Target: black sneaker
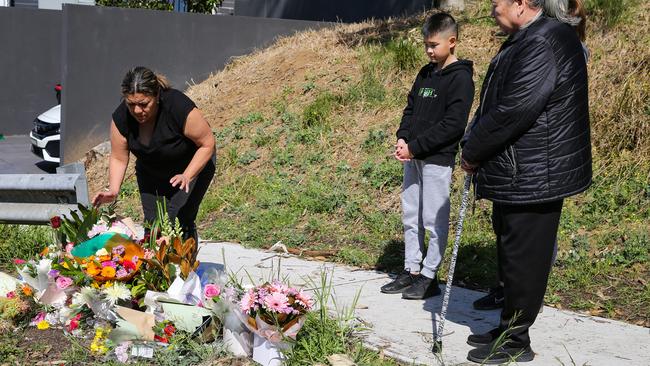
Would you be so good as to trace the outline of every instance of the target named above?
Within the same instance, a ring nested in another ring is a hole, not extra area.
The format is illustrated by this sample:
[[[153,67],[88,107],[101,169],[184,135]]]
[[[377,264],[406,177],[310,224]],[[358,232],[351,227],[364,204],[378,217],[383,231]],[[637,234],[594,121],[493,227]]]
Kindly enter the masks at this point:
[[[389,283],[381,287],[380,289],[381,293],[392,294],[402,293],[403,290],[410,286],[414,283],[415,279],[418,275],[412,275],[409,270],[405,270],[398,275],[396,279]]]
[[[402,293],[402,299],[423,299],[438,295],[442,292],[441,291],[438,285],[437,276],[432,279],[420,274],[415,279],[414,283],[409,287],[405,289]]]
[[[467,344],[474,347],[479,347],[487,345],[498,338],[501,334],[499,328],[495,328],[486,333],[480,334],[471,334],[467,339]]]
[[[504,290],[502,286],[500,286],[490,290],[490,292],[486,295],[473,302],[474,309],[479,310],[493,310],[502,308],[504,303]]]
[[[517,347],[506,344],[497,347],[494,342],[489,344],[472,350],[468,353],[468,360],[474,362],[482,364],[499,364],[515,362],[528,362],[534,360],[534,353],[530,346],[521,347]]]

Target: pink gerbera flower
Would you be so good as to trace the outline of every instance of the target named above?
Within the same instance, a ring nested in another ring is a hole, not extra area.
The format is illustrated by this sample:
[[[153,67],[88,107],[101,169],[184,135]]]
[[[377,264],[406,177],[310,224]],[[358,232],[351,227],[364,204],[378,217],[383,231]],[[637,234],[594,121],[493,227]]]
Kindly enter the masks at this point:
[[[313,307],[314,303],[314,300],[309,295],[305,293],[301,290],[295,296],[296,302],[301,305],[307,310],[309,310]]]
[[[257,309],[255,302],[256,297],[252,290],[247,292],[243,295],[243,296],[240,303],[240,310],[248,314]]]
[[[281,313],[290,314],[292,310],[288,303],[288,297],[280,292],[275,292],[268,295],[264,298],[264,303],[265,307],[269,310],[277,313]]]

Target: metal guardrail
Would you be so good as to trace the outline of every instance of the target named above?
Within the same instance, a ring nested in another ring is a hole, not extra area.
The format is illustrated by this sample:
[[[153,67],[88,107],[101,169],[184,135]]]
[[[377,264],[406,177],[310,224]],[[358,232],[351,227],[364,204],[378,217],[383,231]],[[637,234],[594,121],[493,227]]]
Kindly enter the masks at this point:
[[[69,215],[70,211],[76,211],[78,204],[89,205],[87,183],[83,164],[76,163],[57,168],[57,174],[0,174],[0,223],[11,224],[47,224],[54,215]]]

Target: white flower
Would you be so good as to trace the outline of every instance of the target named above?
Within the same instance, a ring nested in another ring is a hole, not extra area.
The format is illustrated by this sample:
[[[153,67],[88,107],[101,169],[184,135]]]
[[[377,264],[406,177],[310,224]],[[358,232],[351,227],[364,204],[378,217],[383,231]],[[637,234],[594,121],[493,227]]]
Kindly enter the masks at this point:
[[[98,294],[96,290],[90,287],[85,287],[81,288],[79,292],[74,293],[72,297],[72,305],[77,306],[89,305],[97,300]]]
[[[108,301],[113,305],[119,300],[127,300],[131,298],[131,293],[129,289],[123,284],[119,282],[115,282],[112,286],[103,289],[102,292],[105,296]]]
[[[97,251],[96,251],[95,255],[98,256],[105,256],[109,254],[108,251],[104,248],[102,248]]]

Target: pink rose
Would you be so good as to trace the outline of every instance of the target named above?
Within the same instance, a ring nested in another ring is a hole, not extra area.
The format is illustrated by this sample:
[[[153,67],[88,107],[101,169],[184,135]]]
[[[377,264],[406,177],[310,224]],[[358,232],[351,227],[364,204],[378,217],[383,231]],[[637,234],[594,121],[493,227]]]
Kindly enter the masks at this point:
[[[73,281],[68,277],[63,276],[59,276],[56,280],[56,285],[59,289],[63,290],[67,288],[71,285],[72,285]]]
[[[16,295],[14,291],[11,291],[7,293],[6,296],[8,299],[12,299],[16,297]]]
[[[205,287],[204,291],[204,295],[205,297],[210,299],[216,297],[220,295],[221,291],[219,286],[214,284],[207,284]]]
[[[74,243],[67,243],[65,247],[65,251],[70,254],[72,251],[74,247]]]
[[[14,260],[14,264],[19,265],[25,264],[26,262],[26,261],[22,259],[17,258],[15,259]]]

